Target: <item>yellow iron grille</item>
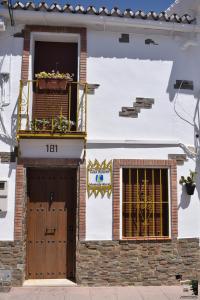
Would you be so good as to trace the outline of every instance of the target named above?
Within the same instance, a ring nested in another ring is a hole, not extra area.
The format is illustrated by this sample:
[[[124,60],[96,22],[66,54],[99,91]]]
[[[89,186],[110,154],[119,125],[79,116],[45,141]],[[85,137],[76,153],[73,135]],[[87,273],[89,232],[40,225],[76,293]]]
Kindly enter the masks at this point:
[[[169,212],[168,189],[168,169],[160,169],[148,168],[144,169],[138,168],[127,168],[123,170],[123,188],[122,211],[122,234],[125,238],[148,237],[169,237]]]

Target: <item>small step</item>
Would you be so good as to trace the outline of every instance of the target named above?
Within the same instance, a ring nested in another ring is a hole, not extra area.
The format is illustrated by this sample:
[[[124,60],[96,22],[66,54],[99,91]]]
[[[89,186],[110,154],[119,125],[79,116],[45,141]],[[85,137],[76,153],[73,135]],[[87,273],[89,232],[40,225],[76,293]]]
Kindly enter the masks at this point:
[[[67,279],[28,279],[30,280],[25,280],[23,284],[24,287],[38,286],[55,287],[65,287],[76,286],[77,284]]]

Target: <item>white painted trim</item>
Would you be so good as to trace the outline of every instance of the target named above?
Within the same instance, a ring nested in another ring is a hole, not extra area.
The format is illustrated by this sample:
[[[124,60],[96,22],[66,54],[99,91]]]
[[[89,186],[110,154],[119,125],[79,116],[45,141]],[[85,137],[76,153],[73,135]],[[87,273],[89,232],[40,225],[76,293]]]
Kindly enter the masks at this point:
[[[79,81],[80,59],[80,34],[68,33],[62,33],[42,32],[31,32],[31,43],[30,56],[29,62],[32,67],[32,70],[30,70],[29,77],[30,81],[31,80],[33,79],[34,59],[35,54],[34,51],[35,47],[35,43],[36,41],[53,42],[60,42],[73,43],[77,43],[78,45],[78,62],[77,77]]]
[[[123,173],[123,169],[121,166],[120,171],[120,240],[122,240],[122,223],[123,225],[122,220],[123,216],[122,215],[123,211],[122,202],[122,197],[123,193],[122,188],[123,190],[123,186],[122,179],[123,181],[122,173],[123,175],[122,171]]]
[[[172,233],[172,227],[171,225],[172,215],[171,206],[172,208],[171,201],[171,197],[172,199],[171,194],[172,193],[171,186],[171,177],[170,168],[168,168],[168,210],[169,226],[168,225],[169,232],[169,236],[171,239]]]
[[[180,146],[180,141],[176,140],[105,140],[101,139],[95,140],[90,140],[90,139],[86,141],[88,145],[93,144],[104,144],[117,145],[121,145],[125,144],[126,145],[159,145],[172,146],[172,147],[176,146]]]
[[[35,53],[35,41],[54,42],[78,43],[78,54],[77,79],[79,82],[80,64],[80,36],[79,34],[67,33],[62,33],[42,32],[31,32],[30,41],[30,47],[29,62],[29,66],[31,66],[31,68],[29,68],[29,80],[33,80],[34,79],[34,75],[33,73],[34,69]],[[34,86],[30,85],[30,93],[29,112],[29,116],[32,116],[31,109],[32,111],[32,105],[33,97],[32,99],[33,91],[33,87]]]
[[[87,27],[94,26],[100,30],[104,31],[110,26],[114,27],[118,27],[120,31],[124,28],[130,29],[139,28],[143,28],[155,30],[161,30],[173,32],[185,32],[200,33],[200,27],[195,24],[186,24],[169,22],[163,21],[143,20],[105,16],[82,15],[78,14],[68,14],[56,12],[42,12],[18,10],[15,10],[15,21],[23,24],[38,25],[48,26],[53,24],[53,26],[83,26]],[[7,9],[2,8],[0,12],[3,17],[9,18]]]

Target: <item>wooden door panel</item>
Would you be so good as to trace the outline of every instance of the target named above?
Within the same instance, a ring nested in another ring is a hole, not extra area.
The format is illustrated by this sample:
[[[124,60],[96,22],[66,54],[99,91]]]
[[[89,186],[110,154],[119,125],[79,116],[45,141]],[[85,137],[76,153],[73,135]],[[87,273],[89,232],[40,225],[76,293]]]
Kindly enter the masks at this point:
[[[34,70],[35,74],[42,71],[51,72],[53,69],[56,73],[58,71],[61,73],[74,73],[74,81],[78,80],[77,79],[78,57],[78,43],[47,42],[35,41],[35,53]]]
[[[69,276],[74,277],[75,267],[75,229],[76,223],[75,219],[76,211],[76,170],[56,170],[52,169],[46,170],[33,170],[28,171],[28,217],[27,254],[28,278],[65,278]],[[73,228],[73,234],[68,234],[69,229]],[[71,178],[73,178],[73,185]]]
[[[32,263],[28,262],[28,273],[30,278],[44,278],[45,268],[44,270],[43,259],[45,251],[44,226],[46,219],[46,206],[44,200],[45,187],[43,183],[41,186],[40,192],[38,195],[38,190],[35,188],[39,180],[41,183],[41,178],[37,178],[33,175],[29,188],[31,192],[31,200],[28,206],[28,228],[31,228],[28,233],[28,242],[27,240],[28,248],[28,256],[32,258]]]
[[[68,229],[68,235],[67,254],[67,265],[69,266],[68,269],[68,277],[72,279],[75,273],[75,264],[72,263],[72,261],[75,261],[75,251],[72,250],[76,248],[76,238],[75,240],[76,234],[76,222],[74,216],[74,214],[76,210],[76,205],[75,201],[73,202],[72,202],[68,209],[68,225],[67,223]],[[76,185],[74,185],[74,180],[73,176],[70,176],[69,180],[67,182],[67,190],[69,194],[69,198],[71,198],[73,194],[76,194]]]
[[[78,43],[47,42],[35,41],[34,75],[42,71],[48,72],[57,71],[61,73],[67,73],[74,74],[73,81],[75,82],[77,81],[78,59]],[[56,117],[60,116],[61,114],[67,118],[69,117],[69,96],[67,90],[63,91],[51,91],[53,90],[46,91],[38,90],[35,85],[33,97],[33,119],[43,119],[43,118],[51,120]],[[71,100],[70,115],[70,119],[74,121],[76,120],[77,100],[77,88],[75,84],[71,84]]]

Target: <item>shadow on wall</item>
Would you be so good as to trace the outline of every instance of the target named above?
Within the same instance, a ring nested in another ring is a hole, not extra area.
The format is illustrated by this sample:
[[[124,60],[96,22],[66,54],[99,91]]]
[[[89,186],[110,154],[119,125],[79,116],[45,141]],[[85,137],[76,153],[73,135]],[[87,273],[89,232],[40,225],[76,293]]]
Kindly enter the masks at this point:
[[[199,106],[200,100],[199,98],[197,98],[196,105],[192,122],[187,122],[193,127],[194,145],[194,149],[192,149],[192,151],[184,145],[181,145],[181,147],[188,157],[194,161],[195,163],[195,169],[190,171],[195,171],[196,173],[195,178],[196,188],[199,200],[200,198],[200,110]],[[178,207],[184,209],[188,207],[190,203],[191,197],[192,196],[187,195],[185,188],[183,185],[180,203]]]
[[[178,206],[178,209],[185,209],[189,207],[191,199],[191,196],[186,193],[186,191],[185,186],[182,186],[182,190],[180,202]]]
[[[0,140],[4,143],[10,146],[10,152],[14,151],[16,144],[16,137],[17,115],[17,103],[18,99],[12,97],[13,86],[15,82],[14,79],[13,73],[11,73],[15,71],[15,58],[21,56],[22,52],[22,39],[20,43],[18,38],[13,38],[12,35],[4,37],[4,40],[2,36],[1,38],[5,42],[1,44],[0,51],[0,73],[10,73],[11,87],[10,92],[9,90],[10,103],[7,107],[2,107],[2,103],[0,103]],[[9,129],[7,125],[7,118],[11,118],[11,125]],[[0,84],[0,100],[2,101],[1,95],[2,91],[2,87]],[[16,89],[16,87],[13,88]]]
[[[199,154],[196,160],[196,167],[195,171],[197,172],[196,177],[196,188],[198,195],[199,200],[200,198],[200,159]]]
[[[171,72],[166,91],[169,95],[169,99],[172,103],[178,91],[179,90],[173,88],[177,80],[184,80],[193,81],[194,85],[194,90],[181,90],[181,94],[195,95],[195,98],[198,98],[199,90],[197,83],[199,76],[200,56],[200,48],[197,44],[194,36],[187,35],[183,36],[176,34],[170,36],[163,32],[159,35],[148,35],[147,31],[130,34],[130,39],[129,43],[119,43],[120,35],[119,33],[112,33],[112,35],[107,32],[99,32],[95,34],[98,36],[93,36],[94,33],[90,33],[90,37],[88,43],[88,53],[89,57],[100,58],[104,58],[106,63],[109,62],[105,59],[110,58],[118,60],[126,58],[120,70],[122,72],[126,70],[127,76],[130,76],[133,88],[134,88],[134,84],[138,84],[137,80],[134,80],[134,76],[138,78],[138,72],[134,72],[129,65],[128,60],[133,59],[138,63],[142,63],[136,66],[144,69],[145,75],[143,74],[144,81],[152,78],[152,72],[156,69],[161,71],[162,65],[158,64],[156,65],[152,62],[170,62]],[[149,72],[143,63],[144,59],[150,61],[149,68]],[[145,39],[152,39],[156,44],[145,44]],[[105,41],[100,44],[92,42],[93,39],[99,41]],[[191,38],[195,39],[193,43],[189,43]],[[105,69],[99,71],[105,73]],[[107,47],[104,46],[106,43]]]
[[[199,200],[200,198],[200,110],[199,103],[200,105],[200,100],[198,97],[194,114],[194,144],[196,152],[195,162],[196,180],[196,187],[198,195]],[[200,98],[200,95],[199,96]]]
[[[190,104],[194,109],[187,124],[192,127],[192,138],[196,154],[184,145],[180,145],[187,156],[195,162],[195,168],[197,173],[197,191],[200,199],[200,149],[200,116],[199,107],[200,87],[199,83],[200,51],[200,46],[196,36],[192,34],[182,34],[173,33],[167,35],[161,32],[159,35],[151,35],[144,31],[139,31],[129,35],[129,43],[119,43],[120,33],[115,33],[103,32],[89,33],[90,37],[88,43],[88,52],[89,58],[95,58],[102,59],[102,64],[97,62],[96,76],[102,78],[102,87],[105,82],[105,66],[111,64],[115,65],[111,71],[107,70],[106,74],[111,86],[113,83],[113,73],[118,71],[119,77],[114,83],[120,82],[121,78],[119,72],[119,66],[121,74],[125,73],[128,79],[127,83],[137,90],[138,81],[143,80],[144,85],[146,90],[152,90],[151,85],[162,85],[163,95],[165,91],[169,96],[169,102],[174,103],[174,110],[178,118],[182,119],[184,125],[185,119],[175,111],[177,96],[189,95],[194,96],[194,101]],[[174,86],[177,80],[193,81],[194,90],[184,89],[175,89]],[[188,207],[190,203],[190,196],[189,198],[183,189],[182,192],[179,207],[184,209]],[[153,40],[155,44],[145,45],[146,38]],[[167,78],[169,76],[165,83],[157,74],[161,74]],[[162,66],[166,69],[163,74]],[[131,60],[136,60],[132,65]],[[133,70],[134,64],[137,68]],[[156,73],[156,78],[152,75]],[[97,43],[92,42],[96,39]],[[146,61],[150,62],[145,65]],[[105,41],[101,43],[98,41]],[[186,108],[186,114],[188,113]],[[106,43],[107,47],[104,46]]]

